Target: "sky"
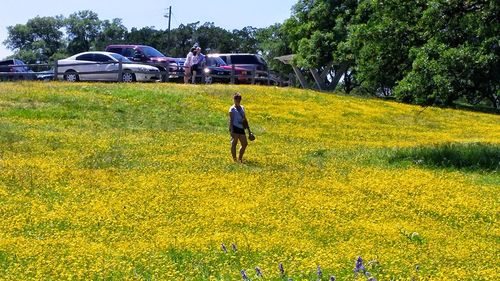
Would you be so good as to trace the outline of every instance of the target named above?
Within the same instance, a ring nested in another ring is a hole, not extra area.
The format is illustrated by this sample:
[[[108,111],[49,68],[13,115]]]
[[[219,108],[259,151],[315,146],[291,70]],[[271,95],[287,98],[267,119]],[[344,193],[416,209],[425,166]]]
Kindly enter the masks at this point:
[[[207,1],[165,0],[134,1],[116,0],[73,0],[69,1],[53,0],[2,0],[0,12],[0,59],[10,55],[14,52],[7,49],[3,43],[8,36],[7,27],[19,24],[25,24],[28,20],[37,16],[51,16],[62,15],[66,17],[75,12],[83,10],[90,10],[97,13],[101,20],[110,20],[114,18],[120,18],[129,31],[133,27],[140,28],[148,26],[153,26],[158,29],[168,29],[168,20],[163,16],[168,13],[168,6],[172,7],[171,29],[180,25],[200,21],[199,23],[212,22],[217,26],[230,30],[241,29],[246,26],[251,26],[259,28],[269,26],[275,23],[281,23],[291,15],[291,8],[298,0],[211,0]]]

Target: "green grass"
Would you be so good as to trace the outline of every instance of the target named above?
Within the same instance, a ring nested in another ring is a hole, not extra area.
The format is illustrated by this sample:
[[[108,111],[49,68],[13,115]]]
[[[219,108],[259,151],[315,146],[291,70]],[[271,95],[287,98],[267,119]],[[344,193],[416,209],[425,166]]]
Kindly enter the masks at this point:
[[[389,159],[391,163],[398,162],[411,162],[418,165],[433,168],[444,168],[471,171],[498,171],[500,167],[500,145],[480,143],[447,143],[433,146],[421,146],[398,150]]]

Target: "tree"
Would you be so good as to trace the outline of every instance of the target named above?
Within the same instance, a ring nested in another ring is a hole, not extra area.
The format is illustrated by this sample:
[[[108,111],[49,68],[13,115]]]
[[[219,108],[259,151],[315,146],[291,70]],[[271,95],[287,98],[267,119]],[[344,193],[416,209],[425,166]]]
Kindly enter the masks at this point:
[[[345,43],[348,38],[348,28],[354,16],[360,1],[354,0],[341,0],[337,1],[325,0],[299,0],[292,10],[292,17],[283,24],[283,32],[289,36],[290,48],[295,55],[294,59],[296,64],[301,67],[318,70],[320,72],[328,71],[329,75],[321,77],[324,83],[330,82],[335,74],[342,74],[349,70],[347,67],[351,62],[350,53],[345,51]]]
[[[69,53],[73,54],[90,50],[93,45],[95,45],[95,42],[98,36],[101,31],[101,27],[102,23],[97,14],[93,12],[88,10],[84,10],[72,14],[65,20],[65,24],[69,41],[68,47],[67,48]]]
[[[144,27],[140,29],[134,28],[130,29],[132,30],[126,35],[125,41],[129,44],[136,44],[152,46],[162,52],[166,51],[165,50],[167,35],[165,31],[157,30],[153,27]]]
[[[194,44],[196,42],[194,36],[196,30],[199,22],[193,23],[186,24],[186,25],[182,24],[177,28],[172,30],[170,35],[171,41],[168,48],[167,52],[170,56],[179,57],[185,57],[186,55]]]
[[[355,59],[357,78],[361,83],[362,87],[375,94],[386,96],[392,95],[394,88],[411,67],[412,61],[409,56],[411,47],[421,45],[423,41],[421,35],[416,27],[422,13],[426,6],[427,0],[404,1],[400,0],[389,0],[387,1],[367,1],[362,3],[357,12],[362,15],[356,19],[350,27],[349,48]]]
[[[500,8],[498,1],[449,1],[437,0],[432,2],[424,12],[418,24],[427,40],[422,46],[414,46],[411,51],[414,60],[409,72],[395,89],[396,95],[404,101],[426,104],[442,104],[451,105],[460,99],[474,105],[486,100],[495,108],[500,108],[500,46],[500,24],[499,20]]]
[[[213,22],[207,22],[202,25],[194,29],[193,32],[192,38],[194,42],[199,44],[205,50],[209,49],[211,53],[212,52],[225,53],[230,52],[234,52],[238,47],[232,33],[220,27],[215,26]]]
[[[94,48],[97,50],[104,50],[107,45],[111,44],[124,43],[128,32],[127,28],[123,24],[121,19],[116,18],[111,21],[107,20],[102,21],[101,30],[96,39]]]
[[[234,41],[235,41],[233,50],[231,51],[238,53],[258,53],[258,42],[256,36],[258,29],[251,26],[247,26],[240,30],[237,29],[233,30],[232,35]]]
[[[264,58],[267,61],[270,68],[280,73],[285,74],[292,73],[293,71],[290,65],[286,65],[274,59],[277,57],[292,54],[292,51],[289,46],[290,46],[289,36],[287,35],[282,27],[282,24],[277,23],[266,28],[262,28],[257,30],[255,36],[258,45],[257,48],[257,52],[261,53]]]
[[[54,54],[61,50],[63,46],[63,40],[62,42],[63,33],[61,29],[63,25],[63,20],[62,16],[52,17],[37,17],[29,20],[25,25],[21,24],[7,27],[8,36],[4,43],[7,47],[15,52],[15,56],[23,60],[28,63],[34,63],[38,61],[48,62]]]

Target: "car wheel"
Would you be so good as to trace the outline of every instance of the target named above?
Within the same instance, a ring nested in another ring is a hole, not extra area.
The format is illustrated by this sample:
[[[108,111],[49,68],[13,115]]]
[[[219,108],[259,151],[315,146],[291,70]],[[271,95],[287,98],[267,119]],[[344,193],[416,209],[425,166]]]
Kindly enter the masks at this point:
[[[129,83],[131,82],[135,82],[136,80],[135,74],[130,72],[124,72],[122,75],[122,81],[125,82]]]
[[[64,76],[64,80],[70,82],[75,82],[79,81],[79,75],[74,71],[69,71],[67,72],[66,72]]]

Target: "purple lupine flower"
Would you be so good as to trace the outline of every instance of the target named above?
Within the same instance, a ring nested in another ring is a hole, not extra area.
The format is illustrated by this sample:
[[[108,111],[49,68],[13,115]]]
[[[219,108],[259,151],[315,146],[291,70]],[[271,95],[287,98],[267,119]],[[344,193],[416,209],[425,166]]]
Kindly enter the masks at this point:
[[[356,262],[355,269],[354,267],[354,272],[357,273],[361,271],[364,273],[366,272],[366,269],[364,265],[363,266],[363,261],[361,257],[359,256]]]
[[[322,271],[320,265],[318,265],[317,268],[317,274],[319,279],[323,278],[322,277]]]
[[[335,276],[330,276],[329,281],[336,281],[336,280]]]
[[[246,270],[241,270],[241,273],[243,280],[247,281],[251,281],[250,280],[247,275],[245,271]]]
[[[232,247],[232,249],[235,253],[237,250],[236,244],[232,243],[231,245]]]
[[[285,274],[285,271],[282,263],[279,263],[279,269],[282,276],[286,275]]]
[[[222,242],[221,247],[222,251],[225,253],[227,253],[227,248],[226,247]]]
[[[378,280],[373,277],[371,277],[366,280],[368,281],[376,281]]]
[[[258,267],[255,268],[256,274],[258,277],[263,277],[263,275],[261,269]]]

